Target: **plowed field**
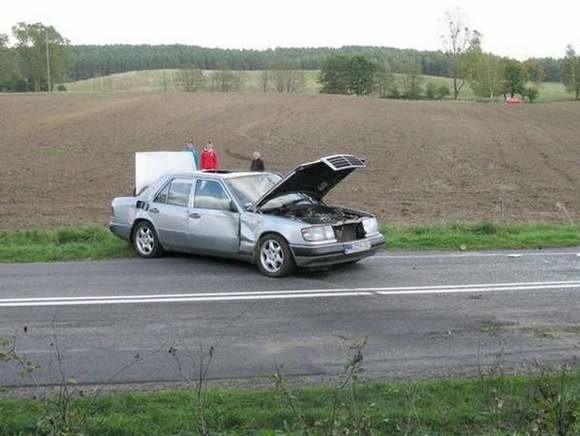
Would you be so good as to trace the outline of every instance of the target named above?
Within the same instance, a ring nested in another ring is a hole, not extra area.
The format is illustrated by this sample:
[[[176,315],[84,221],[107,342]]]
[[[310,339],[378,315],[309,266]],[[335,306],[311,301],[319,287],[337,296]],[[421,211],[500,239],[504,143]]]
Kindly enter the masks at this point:
[[[63,93],[52,95],[0,95],[0,228],[50,227],[81,223],[106,223],[111,198],[132,192],[134,151],[181,150],[188,137],[200,143],[212,138],[220,155],[223,168],[246,169],[249,165],[247,158],[255,148],[262,151],[267,167],[284,173],[299,163],[325,155],[345,152],[358,154],[368,159],[368,168],[353,175],[335,189],[327,201],[374,211],[386,223],[436,223],[464,220],[502,220],[515,221],[580,219],[580,105],[573,102],[508,107],[500,104],[398,101],[340,96],[305,95],[190,93],[96,95]]]

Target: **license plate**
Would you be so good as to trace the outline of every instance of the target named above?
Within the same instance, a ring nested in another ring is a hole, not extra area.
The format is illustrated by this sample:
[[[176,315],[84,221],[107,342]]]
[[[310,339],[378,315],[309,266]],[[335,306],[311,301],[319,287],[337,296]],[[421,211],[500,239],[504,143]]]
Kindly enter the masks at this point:
[[[360,242],[356,242],[344,244],[344,250],[345,254],[351,254],[368,250],[372,247],[371,246],[370,242],[366,241],[362,241]]]

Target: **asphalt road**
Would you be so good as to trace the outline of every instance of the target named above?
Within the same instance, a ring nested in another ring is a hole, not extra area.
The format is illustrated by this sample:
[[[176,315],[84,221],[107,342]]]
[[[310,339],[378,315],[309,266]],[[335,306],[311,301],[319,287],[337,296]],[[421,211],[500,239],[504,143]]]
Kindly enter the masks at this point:
[[[0,337],[16,337],[16,353],[41,366],[33,372],[37,383],[50,384],[71,376],[79,383],[170,383],[193,377],[203,357],[204,365],[212,354],[207,379],[243,379],[262,380],[280,367],[289,376],[333,377],[341,372],[353,342],[366,337],[363,367],[369,377],[423,377],[443,375],[475,374],[495,364],[507,369],[525,369],[537,361],[547,365],[571,362],[580,354],[580,249],[572,250],[464,253],[383,253],[352,266],[323,271],[304,273],[285,279],[269,279],[260,275],[254,265],[195,257],[170,257],[154,260],[131,259],[111,261],[0,265]],[[18,364],[0,362],[0,386],[31,385],[32,380],[19,376]]]

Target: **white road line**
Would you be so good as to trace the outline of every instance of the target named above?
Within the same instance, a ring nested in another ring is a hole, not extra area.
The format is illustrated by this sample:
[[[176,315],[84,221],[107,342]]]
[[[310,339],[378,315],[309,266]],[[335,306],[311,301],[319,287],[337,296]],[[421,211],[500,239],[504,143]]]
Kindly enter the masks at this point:
[[[212,293],[197,292],[195,293],[131,295],[117,296],[112,295],[106,296],[61,297],[38,297],[20,298],[0,299],[0,302],[18,302],[66,301],[130,299],[165,298],[204,297],[224,296],[275,295],[307,293],[308,294],[319,293],[349,292],[362,290],[371,292],[380,291],[404,291],[419,290],[469,288],[507,287],[530,286],[550,286],[571,285],[580,284],[580,281],[551,281],[549,282],[525,282],[503,283],[477,284],[447,285],[410,286],[392,287],[341,288],[310,289],[300,290],[257,291],[210,292]]]
[[[199,302],[235,301],[256,300],[279,300],[286,299],[332,297],[357,296],[370,296],[374,294],[370,292],[353,291],[349,292],[319,293],[295,294],[271,295],[248,295],[234,296],[228,295],[209,297],[195,297],[191,296],[183,297],[159,298],[126,299],[104,300],[60,301],[24,302],[7,303],[5,304],[0,301],[0,307],[55,306],[89,305],[122,304],[155,303]]]
[[[564,256],[577,257],[579,253],[575,251],[565,252],[537,252],[531,253],[523,251],[524,252],[486,253],[482,252],[448,253],[415,254],[377,254],[371,257],[365,259],[365,261],[383,259],[417,259],[440,258],[458,258],[465,257],[463,258],[480,257],[507,257],[512,256],[515,254],[522,256],[519,258],[531,257]]]
[[[537,286],[545,286],[580,285],[580,280],[576,281],[564,281],[530,282],[496,283],[478,284],[444,285],[407,286],[391,287],[374,287],[340,288],[265,291],[242,291],[220,292],[203,292],[171,294],[156,294],[112,296],[55,297],[40,297],[18,298],[0,299],[0,303],[15,302],[71,301],[96,300],[111,300],[120,299],[124,300],[137,299],[160,298],[207,297],[221,296],[278,295],[307,293],[305,294],[320,293],[329,293],[358,291],[373,292],[382,291],[386,292],[393,291],[407,291],[441,289],[461,289],[502,287]]]
[[[368,296],[379,295],[383,296],[394,295],[446,294],[474,292],[498,292],[529,291],[580,288],[580,281],[556,281],[554,282],[530,282],[462,285],[448,285],[401,287],[379,287],[296,290],[269,291],[193,293],[108,296],[62,297],[22,298],[0,299],[0,307],[29,307],[116,304],[158,303],[193,302],[230,301],[263,300],[309,298]]]
[[[476,288],[465,288],[420,290],[398,291],[378,291],[377,294],[384,295],[396,295],[409,294],[413,295],[418,294],[439,294],[479,292],[490,292],[513,291],[534,291],[539,290],[562,289],[571,289],[580,288],[580,284],[569,284],[567,285],[557,285],[535,286],[498,287]]]

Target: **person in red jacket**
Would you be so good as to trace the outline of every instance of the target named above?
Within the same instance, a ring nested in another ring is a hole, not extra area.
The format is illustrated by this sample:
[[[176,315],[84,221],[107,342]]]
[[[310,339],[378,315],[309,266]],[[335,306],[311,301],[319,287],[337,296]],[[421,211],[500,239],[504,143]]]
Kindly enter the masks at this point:
[[[200,159],[200,166],[202,170],[218,170],[218,158],[217,154],[213,148],[213,143],[209,140],[201,154]]]

